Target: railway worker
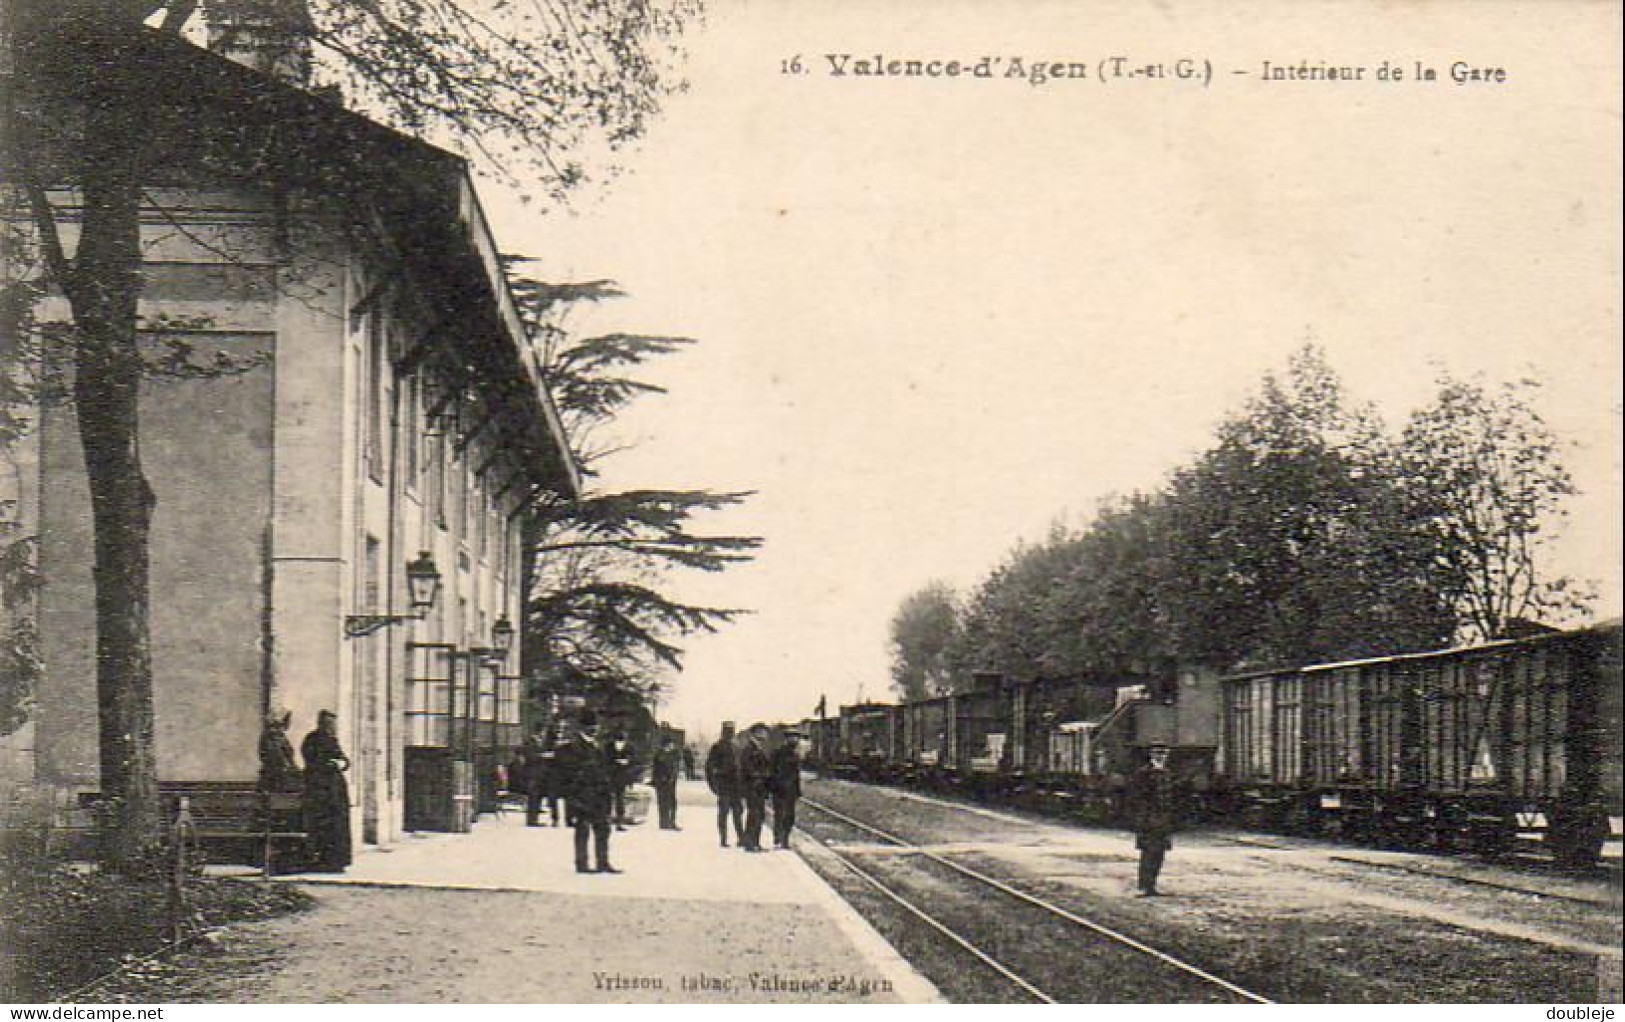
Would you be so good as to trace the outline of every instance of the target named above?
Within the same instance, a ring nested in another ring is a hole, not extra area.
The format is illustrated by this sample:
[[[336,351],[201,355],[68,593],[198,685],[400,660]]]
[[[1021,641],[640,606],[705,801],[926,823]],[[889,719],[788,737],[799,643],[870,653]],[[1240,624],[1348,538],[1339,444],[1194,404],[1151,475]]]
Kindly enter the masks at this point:
[[[583,711],[575,738],[560,753],[558,765],[565,778],[569,812],[574,822],[575,872],[621,873],[610,864],[611,808],[613,779],[609,751],[598,737],[596,716],[590,711]],[[592,838],[595,867],[589,870],[588,849],[589,834]]]
[[[544,786],[542,775],[543,766],[541,758],[546,740],[542,732],[537,731],[526,738],[517,754],[515,768],[510,769],[510,783],[525,795],[525,820],[528,827],[540,826],[539,818]]]
[[[742,795],[733,721],[722,723],[721,735],[708,752],[705,763],[705,780],[717,800],[717,824],[721,846],[728,847],[728,822],[731,817],[736,838],[743,844],[744,835]]]
[[[752,725],[739,752],[739,772],[745,806],[745,829],[741,846],[748,852],[762,852],[761,835],[765,820],[767,795],[771,771],[771,762],[767,747],[768,728],[765,724],[757,723]]]
[[[1164,745],[1152,745],[1148,751],[1148,762],[1133,774],[1129,789],[1129,814],[1139,852],[1138,891],[1141,897],[1158,896],[1157,882],[1172,836],[1178,825],[1179,794],[1175,777],[1168,768],[1169,748]]]
[[[770,762],[770,785],[772,801],[774,844],[776,848],[789,849],[790,835],[795,823],[796,803],[801,793],[801,757],[799,751],[799,736],[792,731],[786,733],[781,744],[773,751]]]
[[[663,739],[661,748],[653,756],[651,767],[651,781],[656,793],[660,829],[680,830],[677,821],[677,782],[683,766],[681,753],[673,736],[668,735]]]
[[[616,730],[607,748],[609,758],[612,798],[612,821],[616,830],[624,830],[630,821],[626,809],[626,793],[634,778],[631,749],[623,731]]]

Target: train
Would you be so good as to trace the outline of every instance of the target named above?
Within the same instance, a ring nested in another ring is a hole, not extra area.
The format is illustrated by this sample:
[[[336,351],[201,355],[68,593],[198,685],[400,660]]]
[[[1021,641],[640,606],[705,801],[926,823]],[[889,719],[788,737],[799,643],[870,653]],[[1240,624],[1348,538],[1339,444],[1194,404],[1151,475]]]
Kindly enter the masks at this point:
[[[1152,746],[1165,746],[1199,817],[1266,830],[1322,835],[1392,847],[1499,853],[1534,847],[1565,865],[1591,864],[1620,836],[1622,809],[1621,621],[1431,651],[1233,674],[1169,663],[1138,672],[1063,679],[1012,679],[994,672],[977,673],[967,691],[895,704],[871,702],[839,707],[839,714],[800,721],[812,766],[839,776],[938,789],[1109,823],[1123,820],[1126,781]]]

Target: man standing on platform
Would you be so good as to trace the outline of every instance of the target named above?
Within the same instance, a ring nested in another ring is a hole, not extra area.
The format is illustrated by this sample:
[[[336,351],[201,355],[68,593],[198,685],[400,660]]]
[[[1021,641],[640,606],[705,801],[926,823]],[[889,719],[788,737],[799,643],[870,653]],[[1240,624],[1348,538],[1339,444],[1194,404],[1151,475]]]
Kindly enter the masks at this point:
[[[801,793],[801,759],[799,751],[799,736],[794,732],[786,732],[781,744],[772,753],[770,763],[770,787],[772,800],[774,844],[776,848],[789,849],[790,835],[794,827],[796,805]]]
[[[745,830],[741,846],[748,852],[764,852],[760,843],[762,828],[765,821],[767,791],[771,768],[766,742],[768,730],[765,724],[752,724],[739,754],[739,770],[745,805]]]
[[[651,781],[656,793],[660,829],[680,830],[677,821],[677,784],[679,773],[682,768],[682,756],[675,739],[668,734],[663,740],[661,749],[654,754],[651,766]]]
[[[630,820],[626,808],[626,793],[633,779],[632,753],[624,732],[616,730],[606,751],[609,758],[612,801],[611,819],[616,830],[625,830]]]
[[[520,769],[510,771],[510,785],[516,790],[524,792],[526,798],[525,821],[528,827],[540,826],[540,811],[546,783],[544,772],[543,752],[546,744],[544,734],[539,730],[526,738],[520,750],[518,761]]]
[[[575,867],[577,872],[621,873],[610,864],[609,851],[611,830],[610,815],[612,796],[612,780],[609,756],[598,737],[596,716],[589,710],[581,714],[578,735],[560,753],[560,766],[567,780],[567,797],[570,814],[574,822]],[[588,857],[589,832],[593,840],[596,867],[589,870]]]
[[[1163,745],[1154,745],[1149,748],[1147,763],[1134,773],[1129,790],[1129,812],[1139,852],[1138,889],[1141,897],[1158,897],[1157,882],[1167,852],[1171,846],[1171,836],[1178,827],[1179,807],[1179,794],[1174,776],[1168,768],[1169,748]]]
[[[708,785],[717,799],[717,824],[721,846],[728,847],[728,821],[731,816],[736,837],[743,845],[744,833],[739,768],[734,733],[734,722],[728,721],[722,724],[721,737],[710,747],[705,764],[705,777]]]

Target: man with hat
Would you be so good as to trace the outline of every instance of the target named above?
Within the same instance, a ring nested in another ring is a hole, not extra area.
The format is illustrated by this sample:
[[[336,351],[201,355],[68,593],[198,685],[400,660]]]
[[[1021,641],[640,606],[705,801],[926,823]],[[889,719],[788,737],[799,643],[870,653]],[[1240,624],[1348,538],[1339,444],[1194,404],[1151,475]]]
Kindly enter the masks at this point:
[[[1179,800],[1176,779],[1168,768],[1169,748],[1165,745],[1153,745],[1148,749],[1147,762],[1132,776],[1129,788],[1129,814],[1139,852],[1138,891],[1141,897],[1158,896],[1157,882],[1166,854],[1171,846],[1171,836],[1178,826]]]
[[[741,845],[746,852],[762,852],[761,837],[765,816],[771,765],[766,745],[768,730],[766,724],[756,723],[751,726],[739,753],[739,774],[745,806],[745,827]]]
[[[743,845],[744,831],[739,770],[733,721],[724,721],[721,727],[721,736],[710,748],[705,763],[705,778],[710,789],[717,799],[717,824],[721,846],[728,847],[728,822],[731,815],[735,836]]]
[[[781,742],[771,755],[769,784],[772,802],[774,844],[776,848],[789,849],[790,835],[794,827],[796,803],[801,793],[801,759],[799,751],[799,734],[794,731],[785,731]]]
[[[568,804],[574,827],[575,868],[578,873],[596,872],[613,874],[622,872],[610,865],[609,850],[611,830],[610,815],[613,787],[609,756],[599,739],[597,716],[589,709],[581,714],[576,738],[560,751],[558,763],[566,779]],[[589,832],[592,836],[596,867],[589,870],[587,851]]]
[[[682,765],[681,756],[676,738],[667,733],[662,739],[660,749],[653,755],[651,769],[651,781],[656,794],[660,830],[680,830],[677,821],[677,784]]]

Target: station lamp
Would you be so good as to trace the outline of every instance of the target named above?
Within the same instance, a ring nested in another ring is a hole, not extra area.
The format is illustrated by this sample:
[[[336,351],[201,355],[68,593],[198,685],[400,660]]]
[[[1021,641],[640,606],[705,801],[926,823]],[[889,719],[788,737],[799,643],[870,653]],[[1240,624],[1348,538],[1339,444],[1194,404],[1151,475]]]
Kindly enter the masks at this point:
[[[388,626],[423,619],[434,605],[441,587],[442,577],[428,551],[420,551],[419,556],[406,566],[408,601],[412,613],[406,615],[378,614],[347,615],[343,620],[344,633],[347,638],[356,638],[372,634]]]

